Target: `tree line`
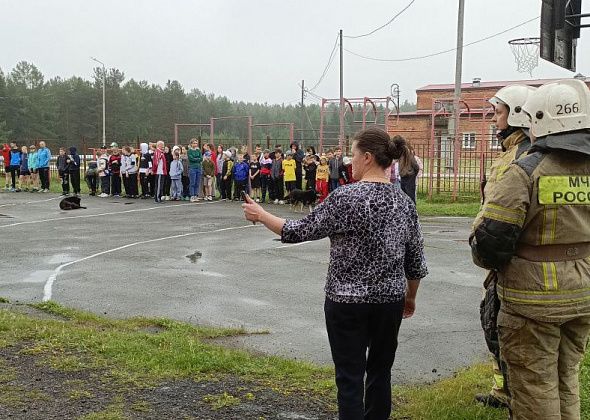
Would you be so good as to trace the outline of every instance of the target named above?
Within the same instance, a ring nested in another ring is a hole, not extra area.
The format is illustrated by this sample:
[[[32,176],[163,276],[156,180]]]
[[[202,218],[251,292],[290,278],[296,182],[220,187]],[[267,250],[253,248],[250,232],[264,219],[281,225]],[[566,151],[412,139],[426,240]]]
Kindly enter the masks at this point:
[[[320,121],[320,107],[316,104],[306,104],[304,114],[299,104],[274,104],[231,101],[226,97],[204,92],[196,88],[187,91],[177,80],[169,80],[164,86],[132,79],[127,79],[124,72],[115,68],[106,69],[106,142],[131,143],[138,139],[161,139],[172,141],[175,123],[209,123],[210,117],[251,115],[256,123],[293,122],[300,129],[303,116],[303,136],[307,143],[316,143]],[[33,64],[21,60],[8,74],[0,70],[0,143],[10,141],[25,142],[41,139],[47,139],[58,145],[80,144],[81,138],[85,139],[86,145],[97,146],[102,142],[102,95],[103,67],[95,67],[92,81],[75,76],[66,79],[57,77],[46,80],[41,71]],[[247,139],[247,124],[239,120],[218,121],[215,136],[219,139]],[[273,139],[288,139],[288,128],[255,128],[254,140],[259,141],[268,135]],[[208,139],[209,129],[185,129],[180,133],[183,139],[201,134]],[[338,112],[329,112],[326,117],[329,125],[338,126]],[[353,130],[352,115],[347,115],[347,129]],[[413,105],[405,102],[401,110],[411,109]]]

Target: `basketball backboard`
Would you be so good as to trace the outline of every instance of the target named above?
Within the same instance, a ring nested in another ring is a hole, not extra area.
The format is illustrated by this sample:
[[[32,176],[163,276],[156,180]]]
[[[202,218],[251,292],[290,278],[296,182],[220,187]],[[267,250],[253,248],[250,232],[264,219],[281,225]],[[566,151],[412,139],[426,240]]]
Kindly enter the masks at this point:
[[[590,14],[582,14],[582,0],[542,0],[540,40],[540,56],[544,59],[564,68],[574,71],[576,70],[576,54],[577,40],[580,36],[580,28],[586,27],[590,26],[581,24],[582,17],[590,17]]]

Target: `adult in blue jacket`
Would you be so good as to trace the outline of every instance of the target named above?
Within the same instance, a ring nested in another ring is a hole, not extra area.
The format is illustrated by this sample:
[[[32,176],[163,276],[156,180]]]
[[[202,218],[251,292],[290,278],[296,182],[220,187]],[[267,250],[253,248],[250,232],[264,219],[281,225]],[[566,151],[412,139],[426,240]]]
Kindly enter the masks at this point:
[[[38,169],[41,186],[41,192],[49,192],[50,180],[49,168],[51,157],[51,152],[46,146],[45,142],[41,141],[39,144],[39,148],[37,153],[37,157]]]

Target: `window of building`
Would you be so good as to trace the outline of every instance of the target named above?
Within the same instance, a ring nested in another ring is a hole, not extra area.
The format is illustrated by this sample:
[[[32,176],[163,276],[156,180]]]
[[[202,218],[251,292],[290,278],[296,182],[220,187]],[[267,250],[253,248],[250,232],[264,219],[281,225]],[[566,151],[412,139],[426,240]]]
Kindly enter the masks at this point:
[[[465,149],[475,149],[476,147],[476,134],[474,133],[463,133],[463,137],[462,148]]]
[[[494,150],[499,149],[501,149],[501,144],[497,136],[497,127],[494,125],[490,125],[490,149]]]

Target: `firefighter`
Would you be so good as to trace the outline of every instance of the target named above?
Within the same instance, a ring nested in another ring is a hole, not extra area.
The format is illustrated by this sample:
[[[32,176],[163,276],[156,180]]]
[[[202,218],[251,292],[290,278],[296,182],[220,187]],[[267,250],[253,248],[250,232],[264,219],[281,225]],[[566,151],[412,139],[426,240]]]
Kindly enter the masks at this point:
[[[497,290],[501,305],[497,321],[501,355],[507,366],[512,415],[514,420],[580,419],[579,380],[579,364],[584,354],[590,331],[590,91],[583,81],[572,79],[545,84],[530,95],[523,108],[532,119],[531,130],[535,139],[527,155],[511,164],[486,200],[481,221],[470,237],[473,258],[479,266],[496,271],[498,279]]]
[[[494,106],[494,116],[492,120],[498,130],[497,136],[501,143],[502,151],[490,166],[488,177],[482,183],[482,208],[475,220],[473,226],[477,227],[483,220],[483,212],[486,202],[485,197],[492,195],[494,189],[512,161],[524,155],[531,145],[529,137],[530,120],[522,108],[530,93],[535,91],[535,88],[524,85],[510,85],[499,90],[489,102]],[[485,293],[480,305],[480,315],[486,343],[493,356],[493,384],[489,394],[476,394],[475,399],[484,405],[499,408],[508,406],[509,396],[506,388],[507,384],[505,380],[505,364],[501,362],[496,323],[497,315],[500,307],[496,291],[497,277],[495,271],[490,271],[484,282]]]

